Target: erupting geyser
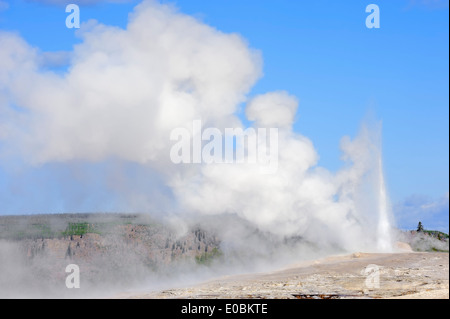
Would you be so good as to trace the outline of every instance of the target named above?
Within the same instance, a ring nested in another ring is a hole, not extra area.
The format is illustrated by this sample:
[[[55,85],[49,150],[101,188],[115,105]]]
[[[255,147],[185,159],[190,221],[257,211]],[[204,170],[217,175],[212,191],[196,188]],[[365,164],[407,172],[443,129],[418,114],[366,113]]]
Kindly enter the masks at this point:
[[[378,210],[379,212],[379,216],[377,234],[377,248],[381,251],[387,252],[392,250],[392,245],[390,233],[389,209],[389,206],[384,178],[382,166],[381,151],[378,158],[378,168],[379,196],[379,206]]]

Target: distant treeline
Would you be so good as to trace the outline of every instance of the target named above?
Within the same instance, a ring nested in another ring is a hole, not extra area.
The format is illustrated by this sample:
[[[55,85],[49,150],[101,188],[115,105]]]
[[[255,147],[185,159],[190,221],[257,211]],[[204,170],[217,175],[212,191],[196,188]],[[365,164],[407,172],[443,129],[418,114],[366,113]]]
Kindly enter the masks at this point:
[[[114,226],[132,224],[151,225],[156,223],[144,214],[93,213],[92,214],[86,213],[73,214],[58,214],[36,215],[0,216],[0,239],[20,240],[23,239],[36,239],[40,238],[47,239],[58,238],[75,235],[80,236],[90,233],[104,234],[112,230]]]

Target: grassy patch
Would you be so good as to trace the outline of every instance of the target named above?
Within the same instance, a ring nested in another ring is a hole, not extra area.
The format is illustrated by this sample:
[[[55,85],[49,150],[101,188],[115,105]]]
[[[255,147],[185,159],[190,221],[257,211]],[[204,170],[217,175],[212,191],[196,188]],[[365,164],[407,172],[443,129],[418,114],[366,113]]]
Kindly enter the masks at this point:
[[[62,234],[64,236],[74,236],[72,235],[80,236],[84,235],[88,233],[99,233],[92,225],[86,222],[84,222],[74,223],[70,222],[66,229]]]
[[[221,257],[223,254],[218,248],[214,248],[210,251],[212,252],[205,252],[195,257],[197,264],[206,265],[210,265],[214,259]]]

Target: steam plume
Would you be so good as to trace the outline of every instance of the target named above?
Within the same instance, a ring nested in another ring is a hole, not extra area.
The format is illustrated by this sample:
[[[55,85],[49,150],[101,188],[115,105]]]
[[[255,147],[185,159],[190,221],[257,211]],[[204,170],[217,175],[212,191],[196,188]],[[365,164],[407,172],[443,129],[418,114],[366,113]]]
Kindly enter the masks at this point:
[[[145,1],[135,8],[126,30],[89,21],[80,30],[81,44],[75,46],[70,58],[70,65],[66,73],[60,74],[39,68],[44,53],[32,47],[16,34],[5,32],[0,33],[0,149],[3,166],[8,167],[12,161],[19,160],[23,165],[40,167],[56,163],[69,167],[82,163],[105,163],[112,159],[125,164],[102,176],[109,179],[113,175],[127,176],[127,165],[137,165],[139,172],[156,182],[143,192],[134,192],[133,187],[121,190],[118,182],[114,186],[117,193],[125,192],[120,207],[150,211],[161,210],[173,212],[206,215],[233,213],[261,229],[281,237],[298,236],[321,247],[350,250],[365,249],[389,249],[389,212],[381,165],[380,144],[376,137],[378,133],[363,128],[361,134],[353,140],[344,137],[341,147],[348,165],[335,175],[317,165],[318,155],[309,139],[291,129],[298,106],[298,99],[282,91],[265,93],[248,100],[249,91],[262,74],[262,63],[260,53],[252,48],[238,34],[225,34],[175,10],[170,6]],[[261,175],[257,164],[174,165],[170,160],[170,131],[178,127],[190,128],[193,120],[201,119],[209,128],[243,127],[243,123],[236,114],[241,103],[247,103],[246,114],[256,127],[279,127],[279,161],[277,174]],[[167,188],[163,207],[147,206],[146,196]],[[166,207],[172,198],[174,203]]]

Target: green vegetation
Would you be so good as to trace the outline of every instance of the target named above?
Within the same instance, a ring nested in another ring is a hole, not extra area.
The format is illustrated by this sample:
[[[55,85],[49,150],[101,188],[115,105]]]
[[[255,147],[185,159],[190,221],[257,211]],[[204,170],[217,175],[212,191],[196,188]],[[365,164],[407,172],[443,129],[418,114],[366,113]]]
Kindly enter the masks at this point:
[[[74,235],[78,236],[82,236],[86,234],[87,233],[94,233],[95,231],[94,227],[88,223],[86,222],[74,223],[70,222],[66,229],[62,234],[64,236],[72,236]]]
[[[422,233],[427,235],[438,239],[439,240],[444,240],[449,239],[449,235],[440,231],[432,230],[425,230],[425,229],[422,223],[419,221],[416,232],[417,231],[418,233]]]
[[[414,251],[429,252],[449,252],[449,235],[440,231],[434,230],[426,230],[423,224],[419,222],[416,230],[410,232],[412,236],[410,239],[409,243]]]
[[[422,222],[418,222],[420,223],[417,226],[417,230],[415,230],[419,233],[422,233],[429,236],[436,238],[439,240],[444,240],[448,239],[448,234],[442,232],[437,230],[426,230],[423,226]]]
[[[432,247],[431,250],[434,252],[440,252],[449,253],[449,250],[434,248],[436,247]]]
[[[106,213],[97,213],[95,214],[62,214],[44,215],[0,216],[0,239],[20,240],[27,239],[48,239],[59,238],[69,236],[82,236],[88,233],[95,233],[101,235],[112,233],[117,231],[117,226],[146,224],[146,222],[153,227],[158,226],[150,220],[144,219],[137,215],[133,215]]]
[[[195,259],[197,263],[198,264],[205,265],[209,265],[213,262],[212,261],[222,256],[223,254],[219,249],[215,247],[210,252],[206,251],[205,252],[201,254],[196,256]]]
[[[440,240],[447,239],[449,238],[449,235],[445,233],[439,231],[429,230],[422,231],[430,236],[431,236],[435,237]]]

